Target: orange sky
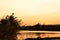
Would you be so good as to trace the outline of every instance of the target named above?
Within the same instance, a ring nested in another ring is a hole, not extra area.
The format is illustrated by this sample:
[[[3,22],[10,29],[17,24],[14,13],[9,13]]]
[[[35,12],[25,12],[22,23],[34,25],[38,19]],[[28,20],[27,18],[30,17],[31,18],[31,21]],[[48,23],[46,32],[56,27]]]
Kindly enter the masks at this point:
[[[13,11],[15,13],[15,17],[16,16],[21,19],[23,19],[21,20],[25,23],[24,24],[30,25],[38,23],[38,22],[42,24],[60,24],[60,0],[0,0],[0,17],[4,16],[8,14],[10,15]]]

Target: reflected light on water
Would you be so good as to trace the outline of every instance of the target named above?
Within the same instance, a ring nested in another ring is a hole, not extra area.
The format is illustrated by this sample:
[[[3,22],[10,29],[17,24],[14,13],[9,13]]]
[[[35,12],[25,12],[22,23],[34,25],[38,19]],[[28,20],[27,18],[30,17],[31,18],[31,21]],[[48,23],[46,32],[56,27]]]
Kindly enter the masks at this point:
[[[45,33],[44,32],[42,33],[40,32],[40,34],[37,34],[35,30],[35,33],[32,32],[32,33],[29,33],[28,31],[25,31],[25,32],[24,31],[20,31],[21,34],[19,34],[17,35],[18,39],[26,39],[26,38],[37,38],[37,37],[40,37],[40,38],[51,38],[51,37],[60,37],[60,33],[57,32],[57,33],[56,32],[55,33],[53,32],[52,34],[51,32],[47,32],[45,31]],[[30,31],[31,32],[31,31]],[[22,32],[22,33],[21,32]],[[24,33],[23,33],[24,32]]]

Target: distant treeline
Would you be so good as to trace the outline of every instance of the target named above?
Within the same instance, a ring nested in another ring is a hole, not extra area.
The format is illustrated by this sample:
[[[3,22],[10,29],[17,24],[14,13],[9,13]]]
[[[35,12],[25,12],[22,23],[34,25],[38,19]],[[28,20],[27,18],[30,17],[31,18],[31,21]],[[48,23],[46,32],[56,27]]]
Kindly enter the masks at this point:
[[[48,31],[60,31],[60,25],[40,25],[38,22],[38,24],[31,26],[25,26],[20,28],[20,30],[40,30],[45,31],[43,30]]]
[[[53,31],[60,31],[60,25],[40,25],[39,23],[32,26],[24,26],[26,25],[22,26],[21,25],[21,20],[17,20],[16,18],[18,18],[14,16],[14,13],[11,13],[13,14],[9,16],[8,14],[6,17],[5,17],[1,19],[0,20],[0,40],[17,40],[17,36],[19,31],[22,30],[40,30]]]

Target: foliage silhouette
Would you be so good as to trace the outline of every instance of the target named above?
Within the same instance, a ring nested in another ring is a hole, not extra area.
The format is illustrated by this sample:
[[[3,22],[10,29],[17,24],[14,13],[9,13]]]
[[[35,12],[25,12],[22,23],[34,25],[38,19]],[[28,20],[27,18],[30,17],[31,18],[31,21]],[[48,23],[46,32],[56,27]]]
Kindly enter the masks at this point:
[[[37,30],[44,31],[60,31],[60,23],[59,25],[55,24],[57,25],[44,25],[37,24],[30,26],[22,27],[22,30],[34,30],[39,31]]]
[[[0,40],[17,40],[17,32],[21,30],[38,30],[36,31],[40,30],[53,31],[60,31],[60,25],[40,25],[39,23],[32,26],[26,26],[22,27],[20,26],[21,24],[21,20],[19,21],[15,19],[18,17],[14,17],[14,13],[11,13],[13,14],[9,16],[7,15],[4,19],[3,17],[0,21]],[[38,36],[41,34],[37,33],[37,37]]]
[[[17,40],[17,32],[20,31],[20,29],[19,31],[21,20],[20,23],[17,19],[16,21],[16,17],[12,16],[15,14],[13,12],[12,15],[8,16],[6,16],[6,17],[1,19],[0,22],[0,40]]]

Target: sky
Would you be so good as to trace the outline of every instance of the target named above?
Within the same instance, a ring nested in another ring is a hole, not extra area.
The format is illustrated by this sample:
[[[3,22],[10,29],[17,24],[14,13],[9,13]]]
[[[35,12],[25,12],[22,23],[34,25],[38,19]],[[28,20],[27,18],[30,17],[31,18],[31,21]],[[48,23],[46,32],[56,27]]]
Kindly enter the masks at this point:
[[[22,19],[22,22],[24,22],[24,25],[33,25],[37,23],[44,24],[60,24],[60,0],[0,0],[0,18],[4,17],[2,16],[10,15],[14,12],[16,17],[18,17],[18,19]]]

